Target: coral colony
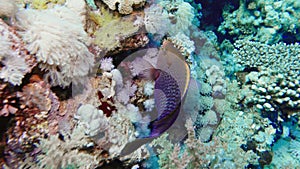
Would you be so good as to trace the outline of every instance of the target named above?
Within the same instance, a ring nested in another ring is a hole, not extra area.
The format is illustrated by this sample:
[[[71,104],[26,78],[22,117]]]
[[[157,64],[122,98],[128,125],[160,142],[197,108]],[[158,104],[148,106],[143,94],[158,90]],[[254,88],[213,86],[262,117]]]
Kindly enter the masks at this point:
[[[0,0],[0,162],[2,169],[99,169],[103,168],[126,169],[192,169],[196,168],[221,169],[300,169],[300,0],[239,0],[225,1],[221,0],[207,1],[175,0]]]

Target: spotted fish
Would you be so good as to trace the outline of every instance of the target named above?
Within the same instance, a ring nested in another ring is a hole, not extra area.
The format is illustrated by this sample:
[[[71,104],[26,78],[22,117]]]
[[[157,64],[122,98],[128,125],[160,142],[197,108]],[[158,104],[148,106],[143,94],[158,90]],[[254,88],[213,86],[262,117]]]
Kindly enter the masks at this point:
[[[154,95],[155,105],[157,113],[157,118],[150,122],[149,126],[150,130],[150,134],[127,144],[122,151],[120,155],[125,155],[132,152],[142,145],[156,138],[169,129],[176,120],[180,112],[182,103],[188,88],[190,79],[190,70],[188,65],[183,57],[179,51],[174,47],[172,43],[168,41],[164,41],[163,45],[158,54],[157,63],[155,67],[147,66],[143,72],[143,76],[151,79],[155,81],[154,90]]]
[[[181,107],[182,101],[184,97],[187,90],[190,78],[190,71],[188,65],[181,54],[169,41],[165,41],[160,52],[159,51],[158,59],[156,67],[152,71],[155,76],[153,77],[155,81],[154,92],[155,106],[158,114],[158,118],[154,120],[150,123],[149,127],[151,131],[149,137],[155,137],[160,135],[168,129],[174,122],[178,116]]]

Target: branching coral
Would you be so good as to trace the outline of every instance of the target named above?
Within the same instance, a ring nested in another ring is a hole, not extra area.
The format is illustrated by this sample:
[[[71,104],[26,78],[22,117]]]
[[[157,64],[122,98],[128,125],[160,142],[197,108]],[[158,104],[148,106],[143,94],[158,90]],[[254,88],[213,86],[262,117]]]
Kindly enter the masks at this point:
[[[26,46],[29,51],[36,56],[38,62],[40,62],[40,67],[47,72],[45,78],[50,81],[52,85],[59,85],[63,87],[67,86],[72,82],[77,83],[81,83],[83,79],[89,72],[94,64],[94,56],[89,51],[86,46],[87,40],[87,35],[77,14],[68,8],[58,6],[54,8],[41,11],[30,9],[19,11],[17,14],[18,21],[20,25],[25,31],[21,32],[23,39],[27,44]],[[60,15],[62,11],[65,15]],[[74,17],[78,17],[77,21]]]
[[[264,70],[270,69],[278,72],[287,74],[290,70],[290,76],[295,76],[298,74],[300,63],[299,61],[300,45],[299,43],[290,44],[288,45],[284,43],[280,43],[269,45],[263,43],[245,40],[239,40],[235,42],[235,49],[232,54],[235,58],[236,63],[243,65],[241,66],[255,67]]]
[[[77,168],[81,168],[83,169],[88,168],[92,168],[97,167],[98,163],[95,156],[89,154],[81,151],[81,149],[87,148],[89,143],[88,139],[85,135],[83,130],[81,126],[77,126],[72,132],[71,137],[65,136],[63,141],[57,135],[53,135],[46,139],[44,138],[40,139],[40,143],[36,146],[43,152],[37,157],[38,161],[38,165],[35,167],[50,168],[65,168],[70,165],[74,165]]]
[[[194,42],[192,40],[191,41],[189,37],[184,34],[180,32],[181,33],[179,33],[174,36],[170,36],[172,37],[168,38],[185,57],[186,55],[186,58],[190,57],[193,53],[195,50]]]
[[[299,109],[300,104],[299,97],[299,71],[298,67],[300,66],[299,57],[300,47],[298,43],[287,45],[283,43],[280,43],[272,45],[268,45],[257,42],[247,41],[237,41],[235,44],[236,48],[233,52],[234,57],[236,58],[236,62],[242,65],[242,66],[256,68],[260,70],[259,72],[252,72],[246,76],[245,90],[250,89],[252,92],[251,97],[247,97],[246,103],[255,104],[257,108],[266,112],[272,112],[274,113],[278,111],[285,117],[287,116],[288,112],[295,109]]]
[[[187,120],[186,126],[188,133],[188,137],[185,141],[183,146],[181,146],[181,150],[176,144],[173,144],[167,139],[168,135],[164,134],[150,144],[158,151],[159,155],[159,164],[161,168],[176,168],[182,166],[189,169],[196,168],[203,168],[207,167],[211,168],[221,166],[229,162],[233,159],[227,158],[222,153],[225,148],[226,144],[221,142],[221,141],[216,139],[209,143],[204,143],[196,139],[192,120]],[[178,151],[181,153],[178,155]],[[241,166],[241,164],[238,165]],[[229,166],[225,167],[226,168]]]
[[[18,105],[18,110],[15,114],[14,123],[7,132],[8,137],[7,143],[7,147],[4,152],[8,154],[8,162],[9,166],[15,168],[20,165],[20,164],[25,157],[25,153],[31,152],[34,147],[34,143],[37,143],[39,138],[43,138],[47,135],[56,134],[57,130],[50,126],[53,125],[53,119],[51,119],[51,115],[55,114],[58,109],[58,98],[52,93],[50,89],[50,85],[42,81],[37,82],[33,82],[23,87],[23,92],[18,92],[17,95],[20,102],[13,104]],[[22,156],[14,150],[19,149],[22,154]],[[24,100],[29,99],[31,100]]]

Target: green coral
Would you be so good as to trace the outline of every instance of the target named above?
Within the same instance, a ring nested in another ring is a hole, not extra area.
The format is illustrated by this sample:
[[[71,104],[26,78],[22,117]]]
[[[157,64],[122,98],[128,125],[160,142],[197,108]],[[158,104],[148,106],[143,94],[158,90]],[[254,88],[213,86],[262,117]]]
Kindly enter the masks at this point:
[[[133,17],[129,16],[121,17],[118,13],[114,13],[112,12],[108,9],[103,6],[99,6],[100,11],[93,11],[89,12],[89,20],[92,21],[93,27],[92,25],[88,31],[91,36],[95,38],[92,39],[94,39],[92,43],[99,47],[103,50],[107,52],[118,52],[113,50],[117,49],[115,48],[121,47],[120,41],[135,34],[139,29],[139,26],[135,26],[134,23]]]
[[[224,34],[228,33],[237,37],[238,38],[246,38],[251,39],[262,42],[266,42],[270,44],[278,42],[282,39],[282,34],[288,32],[292,34],[299,40],[300,38],[297,34],[300,29],[300,21],[299,23],[300,15],[300,4],[298,0],[272,0],[268,1],[260,0],[249,2],[245,0],[240,0],[240,7],[236,10],[232,12],[230,8],[226,8],[223,12],[224,21],[217,30]]]

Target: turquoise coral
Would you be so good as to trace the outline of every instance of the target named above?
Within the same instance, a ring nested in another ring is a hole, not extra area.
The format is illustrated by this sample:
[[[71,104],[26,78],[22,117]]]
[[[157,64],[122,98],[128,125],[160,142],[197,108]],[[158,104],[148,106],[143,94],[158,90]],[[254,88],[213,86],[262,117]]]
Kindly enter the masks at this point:
[[[89,6],[94,10],[98,9],[97,8],[96,4],[95,4],[94,0],[86,0],[88,5]]]

